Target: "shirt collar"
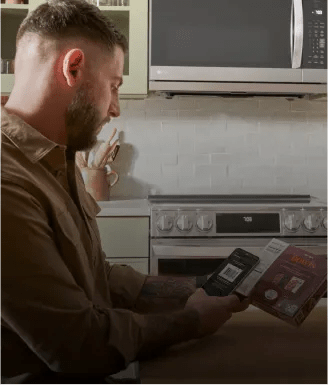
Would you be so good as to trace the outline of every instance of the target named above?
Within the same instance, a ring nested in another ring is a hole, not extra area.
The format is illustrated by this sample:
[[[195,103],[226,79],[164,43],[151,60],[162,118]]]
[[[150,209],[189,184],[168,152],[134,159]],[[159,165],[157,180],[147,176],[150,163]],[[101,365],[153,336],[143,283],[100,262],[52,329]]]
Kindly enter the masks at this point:
[[[47,138],[38,131],[17,116],[8,112],[4,107],[1,107],[1,130],[11,141],[16,147],[20,149],[29,160],[33,163],[40,161],[44,157],[51,159],[54,157],[49,153],[53,151],[58,154],[55,158],[59,161],[58,156],[62,157],[57,153],[61,153],[63,157],[62,160],[64,163],[66,146],[59,145]]]

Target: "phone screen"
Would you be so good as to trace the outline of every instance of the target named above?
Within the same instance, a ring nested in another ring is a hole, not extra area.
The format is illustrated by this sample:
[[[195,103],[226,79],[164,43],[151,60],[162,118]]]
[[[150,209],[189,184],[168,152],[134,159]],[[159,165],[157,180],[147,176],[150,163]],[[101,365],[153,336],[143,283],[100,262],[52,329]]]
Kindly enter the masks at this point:
[[[232,293],[239,284],[255,267],[259,262],[259,257],[256,256],[240,248],[236,248],[233,252],[214,272],[202,287],[209,296],[226,296]]]

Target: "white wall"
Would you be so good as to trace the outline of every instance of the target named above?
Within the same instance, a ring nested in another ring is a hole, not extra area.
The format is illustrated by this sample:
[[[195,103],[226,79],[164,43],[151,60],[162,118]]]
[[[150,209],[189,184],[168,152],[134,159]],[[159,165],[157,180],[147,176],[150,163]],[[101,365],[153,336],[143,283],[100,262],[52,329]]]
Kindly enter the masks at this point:
[[[145,100],[121,100],[121,116],[104,127],[98,139],[103,140],[107,138],[114,127],[118,127],[121,144],[120,152],[111,167],[120,174],[120,180],[111,190],[111,197],[124,197],[145,198],[150,193],[170,194],[181,193],[185,194],[266,193],[285,193],[310,194],[326,200],[327,194],[327,101],[322,99],[309,101],[304,99],[290,100],[274,97],[238,98],[232,97],[182,96],[166,99],[161,96],[153,95]]]

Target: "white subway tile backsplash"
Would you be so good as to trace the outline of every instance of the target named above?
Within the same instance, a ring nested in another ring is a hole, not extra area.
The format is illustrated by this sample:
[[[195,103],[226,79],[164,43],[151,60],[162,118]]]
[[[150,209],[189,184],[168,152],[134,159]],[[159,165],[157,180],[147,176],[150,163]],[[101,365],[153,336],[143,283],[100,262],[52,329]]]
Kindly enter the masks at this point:
[[[304,111],[287,111],[283,112],[277,111],[271,115],[272,120],[277,123],[301,123],[308,120],[307,119],[308,112]]]
[[[196,110],[192,109],[185,110],[182,109],[178,111],[178,120],[183,121],[195,121],[195,111]]]
[[[161,169],[163,178],[164,178],[167,180],[176,180],[177,182],[179,175],[179,168],[177,164],[169,164],[165,163],[163,164]]]
[[[225,130],[226,132],[226,121],[222,122],[215,122],[215,123],[208,121],[210,122],[204,123],[199,123],[195,122],[195,134],[197,138],[198,139],[199,139],[212,136],[223,137],[223,135],[226,135]]]
[[[160,155],[160,157],[162,165],[172,165],[176,166],[178,163],[178,154],[168,153],[164,153]]]
[[[276,178],[268,175],[259,175],[261,176],[255,175],[253,175],[248,177],[243,180],[243,188],[255,187],[259,189],[265,188],[267,192],[268,191],[272,190],[276,185]]]
[[[208,165],[195,165],[194,174],[194,183],[195,185],[206,186],[209,188],[211,187],[211,177],[213,172],[218,172],[217,168],[213,169],[214,168]]]
[[[260,158],[271,158],[275,156],[279,156],[287,153],[291,153],[292,151],[292,146],[291,142],[287,141],[283,141],[283,142],[277,140],[276,141],[274,136],[270,136],[272,137],[267,138],[264,140],[259,144],[259,148]]]
[[[290,105],[290,109],[292,112],[295,111],[307,111],[312,110],[313,106],[313,105],[306,100],[302,99],[300,100],[291,101]]]
[[[179,115],[179,111],[177,110],[161,110],[161,116],[164,121],[175,121],[177,120]]]
[[[211,163],[211,164],[215,165],[216,164],[226,164],[233,163],[235,160],[236,159],[235,154],[229,153],[214,153],[210,155]]]
[[[175,103],[177,103],[178,109],[181,110],[190,110],[195,108],[196,101],[194,96],[181,96],[176,100],[175,98]]]
[[[161,111],[160,109],[156,109],[152,110],[153,109],[147,109],[145,112],[145,119],[148,120],[157,121],[162,122],[163,119],[161,115]]]
[[[158,135],[155,135],[153,138],[154,142],[159,142],[161,151],[163,153],[177,153],[178,151],[179,145],[178,140],[178,136],[177,132],[163,131]]]
[[[223,194],[239,194],[242,188],[243,180],[242,178],[234,178],[230,176],[224,175],[220,175],[219,173],[217,174],[212,175],[211,182],[211,191],[212,193]]]
[[[263,114],[268,114],[272,113],[276,111],[289,111],[290,109],[290,102],[283,98],[278,98],[272,97],[266,98],[268,97],[261,97],[263,98],[259,98],[259,108]]]
[[[308,162],[307,161],[305,154],[291,155],[282,154],[276,157],[276,165],[281,166],[290,165],[295,166],[297,166],[295,167],[304,165]]]
[[[145,99],[146,107],[146,111],[150,110],[154,111],[159,110],[157,111],[166,110],[175,110],[179,108],[175,99],[166,98],[158,96],[154,96],[156,97]]]
[[[162,122],[160,121],[143,121],[139,120],[133,121],[135,120],[129,120],[126,125],[128,130],[132,132],[137,135],[140,131],[156,132],[162,130]]]
[[[218,153],[225,153],[226,151],[226,147],[222,146],[220,142],[212,139],[208,138],[208,140],[203,140],[195,141],[195,153],[205,154]]]
[[[279,123],[272,121],[260,121],[259,124],[259,132],[262,133],[270,135],[276,135],[280,133],[280,134],[285,135],[291,130],[291,122],[287,123]]]
[[[180,174],[178,178],[178,183],[179,189],[183,190],[184,192],[185,193],[196,186],[197,186],[197,184],[193,175],[189,175],[186,173],[184,174]],[[201,186],[200,184],[199,186]]]
[[[249,133],[256,133],[259,131],[259,127],[258,123],[241,123],[239,122],[227,121],[227,131],[233,131],[234,134],[243,135],[245,135]]]
[[[214,135],[214,134],[210,136],[212,140],[216,142],[216,145],[220,147],[224,147],[228,149],[232,148],[233,149],[241,149],[245,147],[246,143],[245,135],[237,132],[236,133],[232,130],[228,130],[230,131],[223,132],[221,135],[218,133]],[[220,151],[210,151],[213,152],[222,152]]]
[[[225,121],[225,117],[222,114],[217,111],[212,111],[200,109],[196,109],[192,112],[194,112],[194,119],[195,123],[199,122],[199,123],[215,121],[219,120],[220,121]]]
[[[169,130],[180,133],[181,132],[185,132],[186,134],[193,135],[194,133],[195,124],[192,122],[163,122],[162,125],[162,130],[165,131]]]
[[[303,173],[302,175],[298,174],[291,174],[293,175],[275,177],[277,178],[275,180],[277,186],[280,187],[280,186],[284,186],[296,187],[303,186],[304,188],[307,184],[307,178]]]
[[[324,100],[287,100],[283,98],[267,97],[246,98],[206,96],[177,96],[170,100],[156,94],[144,100],[121,100],[121,117],[106,125],[98,139],[106,140],[114,126],[118,128],[121,147],[119,154],[111,167],[120,174],[120,180],[111,191],[111,197],[145,197],[150,193],[170,194],[251,193],[304,193],[314,195],[326,200],[327,180],[327,106]]]
[[[146,103],[147,99],[134,99],[132,100],[120,100],[121,112],[121,114],[123,109],[125,114],[126,110],[126,109],[144,111],[146,107]],[[127,108],[123,108],[122,106],[123,106],[122,102],[126,102],[127,104]]]
[[[154,194],[178,194],[180,193],[179,188],[178,179],[171,179],[173,178],[165,179],[164,177],[162,183],[154,188],[155,191],[151,193]]]
[[[179,166],[190,165],[210,165],[210,155],[206,154],[202,154],[195,153],[191,154],[179,154],[178,157],[178,162]]]
[[[301,192],[297,189],[296,191],[292,191],[292,188],[285,186],[287,187],[267,186],[265,185],[265,181],[261,181],[262,185],[251,185],[243,186],[240,193],[247,194],[255,194],[253,193],[260,194],[293,194],[291,193],[297,194],[295,193],[300,194],[305,193],[303,194],[308,194],[308,190],[307,192]]]
[[[226,101],[224,98],[220,98],[216,96],[208,96],[204,98],[204,97],[198,95],[192,97],[194,101],[195,108],[200,109],[215,108],[220,109],[220,106],[225,105],[226,105]]]
[[[194,164],[190,163],[178,163],[178,170],[179,174],[178,176],[179,180],[190,180],[194,178]]]
[[[319,173],[313,172],[308,174],[307,175],[307,185],[311,185],[312,188],[323,188],[323,189],[327,187],[327,176],[323,177]]]
[[[327,143],[327,132],[323,133],[325,134],[318,134],[312,133],[308,135],[309,139],[309,145],[310,147],[321,146],[325,146],[325,143]]]
[[[317,147],[313,146],[315,147],[308,147],[303,150],[303,152],[307,157],[310,156],[310,157],[315,156],[320,156],[321,158],[321,163],[324,158],[328,159],[327,158],[327,148],[323,147],[324,146]]]
[[[191,154],[195,153],[195,144],[194,139],[190,137],[186,137],[184,138],[183,136],[179,135],[178,152],[181,154]]]
[[[195,165],[195,175],[197,179],[202,177],[203,176],[216,179],[219,177],[226,177],[227,175],[227,169],[228,165],[224,163],[223,163],[219,165]]]
[[[230,114],[234,114],[238,116],[244,116],[244,115],[249,113],[249,111],[253,111],[256,112],[259,107],[259,100],[255,98],[249,98],[251,99],[245,98],[227,98],[226,101],[226,107]]]
[[[228,175],[234,177],[242,177],[245,181],[253,178],[274,178],[277,172],[279,172],[279,168],[272,165],[264,165],[260,160],[254,164],[240,165],[230,165],[229,168]]]
[[[327,121],[327,111],[319,110],[320,111],[315,111],[311,110],[313,111],[309,111],[305,114],[307,114],[307,123],[319,123],[319,124]]]

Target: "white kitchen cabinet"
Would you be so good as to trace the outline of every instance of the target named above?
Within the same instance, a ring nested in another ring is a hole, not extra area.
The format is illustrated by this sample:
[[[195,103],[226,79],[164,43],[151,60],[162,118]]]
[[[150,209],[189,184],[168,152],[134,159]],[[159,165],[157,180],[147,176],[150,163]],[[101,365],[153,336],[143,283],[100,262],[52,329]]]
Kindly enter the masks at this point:
[[[103,249],[106,254],[107,260],[111,263],[127,264],[133,267],[137,270],[148,275],[149,269],[149,217],[130,217],[124,216],[120,217],[116,216],[111,217],[107,216],[98,216],[97,221],[100,233]]]
[[[111,19],[127,38],[129,43],[129,50],[125,61],[123,77],[123,84],[120,90],[120,98],[138,98],[146,97],[147,93],[147,45],[148,17],[148,0],[131,0],[126,2],[124,6],[111,6],[99,5],[99,8],[105,16]],[[29,0],[29,4],[1,4],[1,58],[6,59],[13,60],[15,56],[15,41],[17,32],[20,24],[28,13],[44,2],[43,0]],[[10,94],[14,84],[14,74],[1,74],[1,92],[4,96]]]
[[[13,61],[15,56],[16,48],[16,35],[20,25],[23,20],[27,15],[29,11],[29,6],[24,4],[14,5],[5,4],[1,4],[1,59],[9,60]],[[6,74],[1,73],[1,94],[9,94],[13,88],[14,82],[14,76],[12,73]]]

